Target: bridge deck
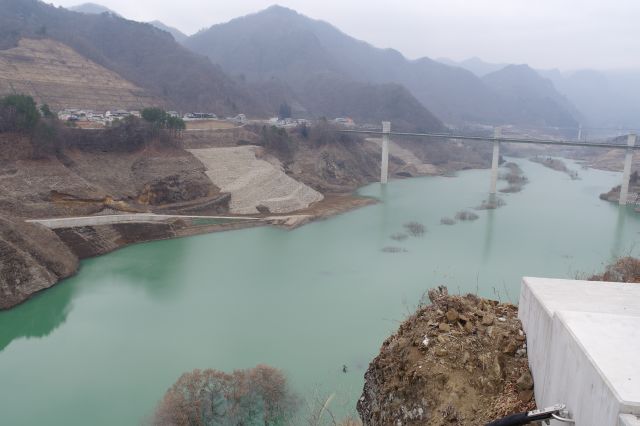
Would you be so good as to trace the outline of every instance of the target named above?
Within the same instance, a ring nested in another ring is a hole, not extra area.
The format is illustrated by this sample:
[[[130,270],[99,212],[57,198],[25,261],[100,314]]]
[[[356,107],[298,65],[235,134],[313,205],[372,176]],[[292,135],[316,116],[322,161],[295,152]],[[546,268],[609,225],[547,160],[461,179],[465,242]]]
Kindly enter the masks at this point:
[[[640,146],[629,146],[626,144],[614,144],[603,142],[586,142],[571,140],[554,140],[536,139],[514,138],[504,137],[496,138],[489,136],[477,136],[457,135],[438,133],[425,133],[395,132],[385,133],[379,130],[374,130],[370,131],[364,130],[337,130],[341,133],[349,133],[373,135],[383,135],[409,137],[426,137],[444,139],[449,139],[466,140],[484,142],[491,142],[496,141],[509,143],[532,144],[568,146],[594,147],[598,148],[621,149],[626,149],[639,150]]]

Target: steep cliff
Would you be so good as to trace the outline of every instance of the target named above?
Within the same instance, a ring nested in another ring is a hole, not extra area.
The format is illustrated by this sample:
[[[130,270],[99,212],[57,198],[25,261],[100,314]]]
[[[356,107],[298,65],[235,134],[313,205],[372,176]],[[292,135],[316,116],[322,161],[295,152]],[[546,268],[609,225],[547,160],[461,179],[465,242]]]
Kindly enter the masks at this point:
[[[19,220],[5,216],[0,218],[0,309],[6,309],[22,302],[37,292],[50,287],[61,279],[71,276],[78,269],[78,259],[64,243],[59,239],[55,233],[41,226],[29,224]]]

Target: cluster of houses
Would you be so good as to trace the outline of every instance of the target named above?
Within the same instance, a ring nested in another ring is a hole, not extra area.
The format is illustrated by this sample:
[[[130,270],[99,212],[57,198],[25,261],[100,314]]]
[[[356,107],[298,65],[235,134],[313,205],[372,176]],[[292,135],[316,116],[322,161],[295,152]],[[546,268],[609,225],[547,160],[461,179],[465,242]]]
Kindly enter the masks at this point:
[[[58,112],[57,116],[61,121],[93,123],[105,126],[113,122],[130,116],[141,117],[141,112],[136,110],[127,110],[121,109],[103,112],[98,112],[93,110],[69,108],[67,108]],[[174,117],[180,117],[187,121],[212,120],[218,120],[217,114],[200,112],[191,112],[183,115],[176,111],[167,111],[168,115]],[[239,114],[233,117],[226,117],[226,120],[238,123],[247,123],[247,117],[243,114]]]
[[[117,120],[123,119],[130,116],[141,117],[140,111],[119,109],[111,111],[99,112],[91,110],[67,108],[58,112],[58,118],[63,121],[87,123],[92,123],[99,125],[106,126]],[[268,120],[269,125],[286,128],[304,125],[309,126],[313,123],[311,120],[299,118],[282,118],[274,117]],[[167,114],[173,117],[180,117],[187,121],[219,120],[216,114],[203,112],[191,112],[183,115],[176,111],[168,111]],[[243,124],[249,122],[245,114],[239,114],[233,117],[227,117],[223,119],[234,123]],[[333,122],[342,126],[351,127],[355,126],[354,121],[350,118],[344,118],[341,117],[333,119]]]
[[[73,122],[90,122],[105,125],[117,120],[130,116],[142,117],[139,111],[116,110],[112,111],[107,111],[103,113],[91,110],[75,109],[68,108],[59,111],[57,115],[59,120]]]
[[[283,128],[296,127],[300,125],[306,125],[308,126],[312,124],[310,120],[304,119],[299,119],[287,118],[281,119],[277,117],[272,118],[267,121],[270,125]]]

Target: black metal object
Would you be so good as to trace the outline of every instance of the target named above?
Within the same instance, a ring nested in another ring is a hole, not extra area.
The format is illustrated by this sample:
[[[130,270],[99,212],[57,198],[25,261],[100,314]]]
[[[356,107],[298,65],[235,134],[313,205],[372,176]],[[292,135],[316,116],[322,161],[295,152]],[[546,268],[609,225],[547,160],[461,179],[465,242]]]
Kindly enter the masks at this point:
[[[565,419],[559,415],[564,412],[566,408],[564,404],[558,404],[551,407],[521,413],[513,414],[487,424],[486,426],[517,426],[526,425],[536,421],[549,420],[553,418],[571,422],[573,422],[569,419]]]

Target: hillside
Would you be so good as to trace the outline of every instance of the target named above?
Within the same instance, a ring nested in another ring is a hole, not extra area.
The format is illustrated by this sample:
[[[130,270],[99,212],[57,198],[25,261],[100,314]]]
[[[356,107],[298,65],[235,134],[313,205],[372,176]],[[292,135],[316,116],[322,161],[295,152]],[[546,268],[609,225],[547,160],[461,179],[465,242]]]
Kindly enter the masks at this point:
[[[183,110],[207,110],[222,114],[241,112],[266,116],[267,108],[257,103],[254,97],[241,85],[228,77],[223,71],[208,60],[189,51],[180,45],[168,34],[148,24],[134,22],[108,14],[85,14],[54,7],[35,0],[0,0],[0,8],[3,12],[0,16],[0,49],[15,48],[21,38],[52,39],[65,44],[86,58],[114,72],[152,95],[163,99],[168,108]]]
[[[565,97],[558,93],[551,81],[542,77],[535,71],[526,65],[510,65],[500,70],[483,76],[483,81],[497,93],[501,96],[505,104],[511,107],[505,118],[514,123],[577,128],[579,112]]]
[[[173,36],[174,40],[181,44],[185,40],[189,37],[178,29],[167,25],[157,20],[155,20],[148,23],[155,27],[169,33]]]
[[[344,62],[343,53],[336,44],[353,40],[327,24],[311,20],[288,9],[275,6],[259,13],[236,19],[228,23],[214,26],[187,39],[185,45],[198,53],[205,54],[229,73],[240,76],[253,84],[273,84],[284,85],[290,89],[307,114],[333,116],[346,115],[378,121],[404,102],[404,109],[411,109],[410,116],[402,118],[403,124],[411,122],[411,128],[438,129],[443,126],[410,92],[391,79],[375,81],[350,70]],[[327,37],[337,36],[344,39],[327,44]],[[388,83],[396,83],[392,85],[380,86]],[[328,31],[318,31],[327,27]]]
[[[607,71],[585,70],[563,73],[557,70],[538,71],[544,76],[552,81],[559,91],[574,103],[584,115],[589,126],[611,128],[640,128],[640,107],[638,103],[640,96],[640,70],[616,71]]]
[[[72,11],[77,12],[89,14],[93,14],[110,13],[115,15],[120,16],[119,14],[112,10],[102,5],[94,3],[85,3],[78,5],[67,8]]]
[[[479,77],[483,77],[488,74],[499,70],[510,64],[503,63],[491,63],[483,61],[481,58],[473,57],[458,62],[447,58],[438,58],[437,60],[447,65],[464,68]]]
[[[307,81],[316,76],[321,75],[372,84],[393,83],[403,85],[421,103],[443,121],[452,123],[469,122],[503,123],[505,118],[514,108],[513,104],[505,105],[503,98],[474,74],[462,68],[446,65],[427,58],[409,60],[397,51],[390,49],[380,49],[351,37],[325,22],[314,20],[282,7],[274,6],[261,12],[236,19],[224,24],[215,25],[188,38],[184,44],[197,52],[208,56],[230,73],[244,76],[247,80],[266,80],[277,78],[297,89]],[[524,121],[539,122],[539,116],[523,116]],[[525,105],[515,104],[516,110],[526,112],[530,108]]]
[[[124,108],[133,110],[159,104],[160,100],[147,94],[145,90],[123,79],[117,74],[83,57],[72,49],[59,42],[46,39],[35,40],[31,39],[22,39],[17,47],[0,51],[0,94],[19,93],[31,95],[38,103],[46,103],[55,110],[70,107],[104,110]]]

